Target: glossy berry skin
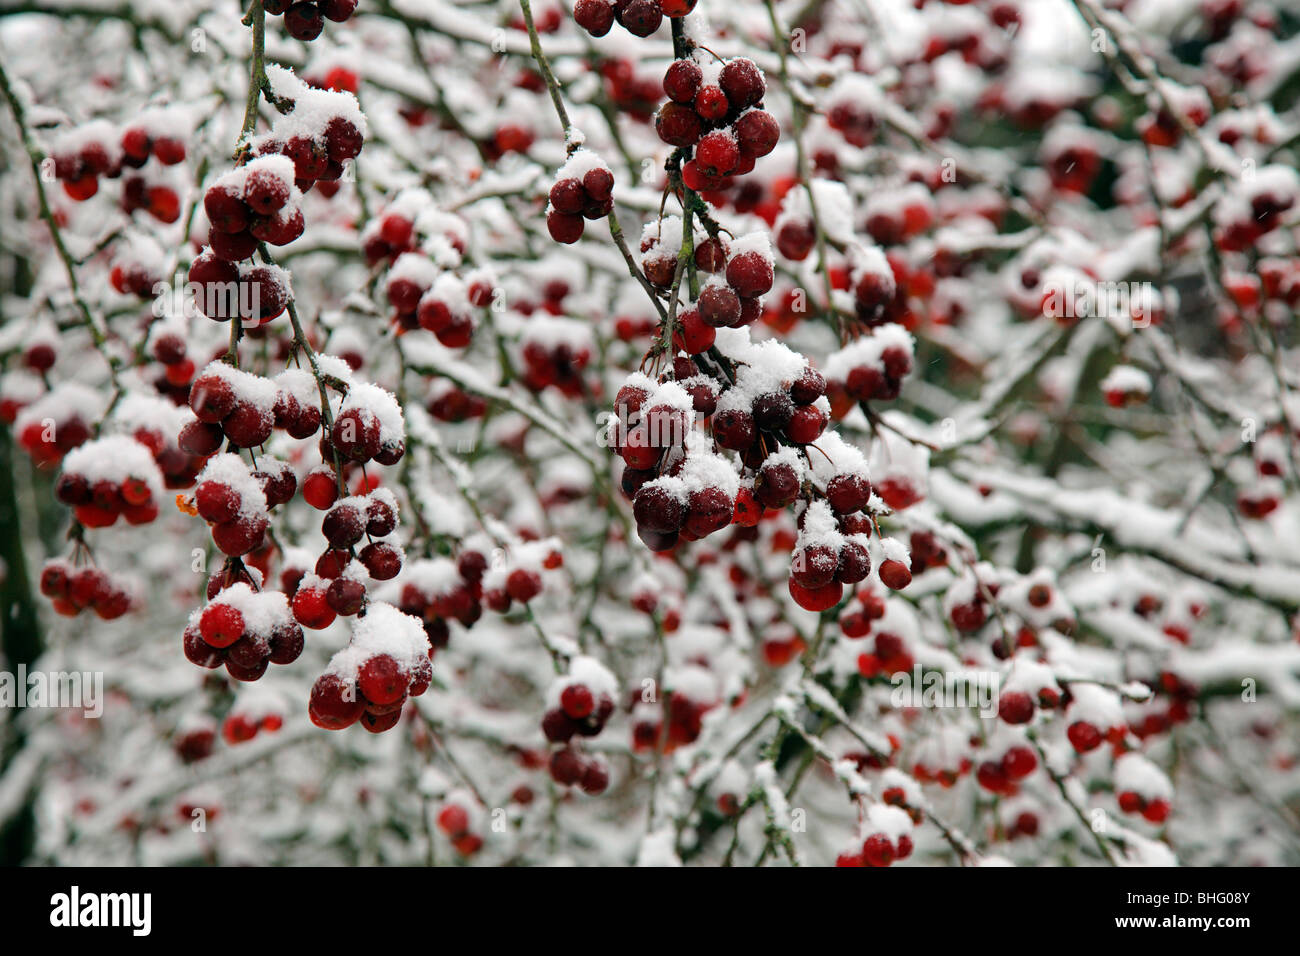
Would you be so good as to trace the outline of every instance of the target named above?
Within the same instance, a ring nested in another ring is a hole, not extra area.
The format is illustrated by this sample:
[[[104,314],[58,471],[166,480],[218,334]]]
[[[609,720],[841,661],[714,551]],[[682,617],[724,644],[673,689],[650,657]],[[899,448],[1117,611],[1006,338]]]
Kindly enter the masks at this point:
[[[291,604],[295,618],[304,627],[312,629],[322,629],[328,627],[335,619],[337,615],[327,602],[325,588],[304,588],[299,589],[293,597]]]
[[[1035,709],[1034,701],[1027,693],[1020,691],[1006,691],[999,698],[999,715],[1002,720],[1010,724],[1024,724],[1032,720]]]
[[[1099,747],[1104,739],[1101,731],[1090,723],[1083,721],[1076,721],[1067,726],[1067,736],[1074,749],[1080,753],[1087,753]]]
[[[886,867],[892,864],[896,857],[895,848],[886,835],[877,833],[870,836],[863,842],[862,858],[868,867]]]
[[[606,35],[611,29],[615,19],[614,7],[610,0],[576,0],[573,9],[574,20],[581,27],[594,37],[601,37]]]
[[[358,0],[319,0],[319,6],[325,18],[335,22],[344,22],[354,13],[358,5]]]
[[[649,36],[659,29],[663,19],[663,13],[659,0],[630,0],[622,6],[619,16],[620,22],[634,36],[643,38]]]
[[[765,92],[765,85],[761,72],[753,61],[743,57],[739,57],[729,61],[723,66],[719,76],[719,83],[729,100],[733,109],[739,110],[756,104],[762,100]]]
[[[358,696],[354,685],[333,674],[326,674],[318,678],[312,688],[309,704],[309,718],[319,727],[330,730],[341,730],[356,722],[364,711],[364,704]]]
[[[733,257],[726,267],[726,278],[729,285],[743,298],[754,298],[770,291],[774,280],[772,263],[755,251],[747,251]]]
[[[209,645],[216,648],[225,648],[235,643],[243,635],[245,624],[243,616],[236,608],[225,604],[211,604],[204,610],[199,621],[200,634]]]
[[[672,62],[664,73],[663,86],[665,94],[675,103],[687,105],[692,104],[700,89],[703,75],[701,69],[693,60],[679,59]]]
[[[905,588],[911,583],[912,575],[906,564],[897,560],[891,559],[883,562],[879,569],[879,575],[882,583],[893,590],[901,590]]]
[[[310,41],[315,39],[322,33],[324,20],[320,7],[314,3],[306,2],[298,2],[289,7],[284,16],[284,23],[286,31],[294,38],[303,41]]]
[[[740,159],[740,148],[735,138],[729,131],[715,130],[703,136],[696,147],[695,162],[707,176],[724,176],[735,169]]]
[[[591,714],[595,708],[595,701],[591,692],[585,685],[575,684],[564,689],[561,698],[561,705],[565,713],[574,720],[579,720]]]
[[[358,686],[365,699],[374,704],[383,705],[392,704],[400,700],[406,695],[410,680],[410,675],[394,658],[386,654],[381,654],[369,659],[361,668],[358,678]]]

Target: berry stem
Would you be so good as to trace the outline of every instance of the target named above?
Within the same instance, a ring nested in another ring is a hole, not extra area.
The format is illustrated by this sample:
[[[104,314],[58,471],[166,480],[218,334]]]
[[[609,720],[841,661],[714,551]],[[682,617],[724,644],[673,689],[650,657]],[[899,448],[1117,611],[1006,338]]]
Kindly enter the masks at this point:
[[[529,36],[532,55],[543,77],[562,128],[566,146],[566,152],[572,154],[581,144],[573,139],[571,123],[564,105],[559,84],[552,71],[549,62],[542,49],[539,36],[536,29],[529,0],[520,0],[520,5]]]
[[[244,118],[234,159],[240,163],[249,153],[248,140],[256,126],[261,97],[264,90],[269,90],[269,83],[265,70],[264,56],[265,38],[265,12],[262,0],[252,0],[243,21],[252,28],[252,48],[250,56],[249,81]]]

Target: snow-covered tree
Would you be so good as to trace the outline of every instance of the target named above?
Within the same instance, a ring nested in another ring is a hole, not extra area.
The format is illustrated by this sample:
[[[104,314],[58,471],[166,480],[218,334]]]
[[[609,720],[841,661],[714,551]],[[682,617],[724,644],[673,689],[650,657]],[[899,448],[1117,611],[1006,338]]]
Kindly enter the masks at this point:
[[[1300,860],[1300,358],[1294,309],[1300,302],[1300,17],[1270,0],[227,0],[0,0],[0,499],[4,669],[0,676],[0,840],[6,860],[55,863],[808,864],[1294,864]]]

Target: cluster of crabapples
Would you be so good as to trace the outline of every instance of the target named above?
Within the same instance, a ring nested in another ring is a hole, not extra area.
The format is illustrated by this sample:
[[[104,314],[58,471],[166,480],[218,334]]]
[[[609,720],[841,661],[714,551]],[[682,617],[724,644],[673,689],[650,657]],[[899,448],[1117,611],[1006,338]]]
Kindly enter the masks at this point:
[[[306,42],[314,40],[322,33],[325,20],[340,23],[347,21],[354,13],[358,5],[358,0],[263,0],[263,7],[266,13],[275,16],[282,15],[285,30],[295,39]]]
[[[77,566],[65,559],[57,558],[46,562],[41,571],[39,586],[41,594],[50,599],[55,612],[69,617],[78,615],[82,610],[91,609],[102,619],[110,620],[121,616],[132,608],[134,591],[130,583],[111,573],[91,565]]]
[[[189,270],[189,281],[203,292],[195,298],[201,311],[216,322],[236,318],[264,324],[282,313],[290,296],[287,280],[281,271],[269,266],[236,265],[242,260],[251,259],[260,241],[281,247],[302,235],[304,222],[300,207],[301,195],[293,181],[293,163],[283,156],[267,156],[227,172],[209,186],[204,196],[204,208],[210,224],[209,249],[196,257]],[[241,284],[257,290],[258,296],[232,296]],[[253,307],[247,311],[239,310],[240,300]]]
[[[257,737],[260,732],[273,733],[279,730],[283,725],[283,715],[276,713],[255,716],[241,712],[236,713],[232,712],[223,719],[221,731],[223,739],[229,744],[245,743]]]
[[[309,700],[309,716],[313,723],[324,729],[342,730],[358,722],[369,732],[379,733],[396,726],[408,697],[418,697],[426,691],[433,679],[432,650],[420,620],[385,602],[371,602],[353,624],[350,643],[332,657],[325,671],[314,683]]]
[[[751,326],[762,315],[762,297],[771,290],[774,279],[774,265],[769,241],[765,233],[756,232],[729,241],[718,235],[695,244],[693,256],[695,268],[710,275],[701,287],[696,302],[677,316],[673,332],[673,345],[693,355],[706,351],[713,345],[718,329]],[[659,289],[670,289],[677,280],[680,252],[681,222],[676,216],[669,216],[645,228],[640,246],[642,267],[648,281]]]
[[[913,820],[906,811],[897,806],[881,803],[868,806],[860,825],[858,834],[853,847],[839,854],[836,861],[836,867],[885,867],[910,856],[914,848],[912,838]]]
[[[475,832],[476,805],[469,794],[455,794],[450,796],[437,815],[436,825],[450,841],[457,852],[463,856],[471,856],[482,848],[483,838],[480,834]]]
[[[397,502],[387,488],[378,488],[367,495],[351,496],[335,502],[325,514],[321,526],[329,547],[315,563],[313,573],[303,576],[296,584],[292,594],[292,606],[296,619],[307,628],[322,629],[329,626],[337,616],[351,616],[360,613],[367,600],[366,578],[379,582],[395,577],[403,567],[404,555],[399,546],[384,540],[371,540],[353,557],[355,547],[364,538],[382,538],[392,534],[397,527]],[[333,483],[327,469],[310,477],[320,476]],[[311,502],[311,490],[305,487],[304,494]]]
[[[210,600],[205,606],[194,611],[183,633],[182,644],[186,659],[200,667],[211,669],[224,665],[228,674],[236,680],[248,682],[259,680],[271,664],[288,665],[299,657],[305,645],[302,627],[294,619],[285,595],[276,590],[256,590],[245,581],[239,579],[224,585],[233,575],[227,571],[213,577],[209,583]],[[245,573],[252,582],[257,584],[255,571]]]
[[[148,110],[121,131],[106,120],[95,120],[64,132],[56,138],[50,149],[51,171],[71,199],[80,203],[98,194],[100,178],[119,179],[128,170],[141,170],[153,157],[161,167],[175,166],[185,160],[189,122],[179,110]],[[150,172],[127,174],[123,182],[121,203],[125,213],[144,210],[163,223],[175,223],[180,217],[181,207],[179,187],[162,175]]]
[[[453,271],[440,269],[432,259],[418,252],[405,252],[398,255],[387,274],[386,292],[394,313],[394,323],[402,330],[421,328],[433,333],[441,344],[449,348],[464,348],[470,344],[475,328],[475,309],[491,305],[495,291],[494,282],[485,272],[473,272],[464,280]]]
[[[779,123],[761,105],[767,89],[763,74],[754,61],[743,57],[703,64],[694,56],[674,60],[666,70],[662,85],[669,101],[660,108],[655,121],[657,133],[664,142],[681,150],[693,150],[692,158],[681,164],[681,179],[688,189],[710,191],[727,188],[731,177],[751,172],[757,159],[773,151],[780,137]]]
[[[203,205],[209,223],[208,248],[191,263],[188,280],[197,290],[196,303],[202,313],[219,322],[234,318],[263,324],[282,314],[291,297],[287,274],[274,266],[248,264],[261,242],[280,247],[300,238],[306,225],[301,209],[302,194],[320,181],[335,183],[343,176],[346,163],[360,154],[367,126],[355,98],[350,92],[313,89],[284,68],[267,68],[279,109],[284,111],[267,134],[248,141],[240,155],[248,161],[218,177],[204,192]],[[318,8],[313,4],[300,3],[296,7]]]
[[[677,356],[670,376],[659,383],[638,372],[628,378],[616,397],[611,446],[624,458],[622,489],[631,498],[639,536],[652,550],[667,551],[682,541],[694,541],[731,524],[755,526],[766,509],[781,509],[805,499],[798,513],[799,534],[792,558],[790,590],[797,603],[810,610],[826,610],[841,601],[843,586],[861,583],[872,571],[867,541],[875,523],[867,510],[873,497],[864,454],[834,433],[825,431],[829,418],[825,379],[805,358],[774,339],[752,344],[747,330],[726,331],[712,355]],[[911,578],[903,546],[883,541],[886,558],[879,572],[883,582],[893,588],[906,587]],[[745,480],[730,461],[712,448],[714,444],[725,452],[738,453]],[[706,416],[711,419],[712,443],[693,423]],[[804,449],[815,441],[821,454],[810,455]]]
[[[612,192],[614,184],[613,174],[606,164],[590,151],[579,148],[573,152],[567,161],[557,172],[555,181],[549,191],[546,221],[549,233],[555,241],[565,244],[576,243],[583,234],[586,220],[594,220],[606,217],[613,208]]]
[[[148,524],[158,516],[164,481],[155,460],[148,448],[130,436],[114,435],[83,443],[64,457],[62,472],[55,484],[55,495],[58,500],[72,508],[78,521],[87,528],[111,527],[121,517],[131,525]]]
[[[384,287],[392,312],[392,323],[400,333],[422,328],[432,333],[445,348],[464,348],[470,344],[476,325],[476,311],[493,305],[497,295],[497,281],[490,269],[464,268],[469,226],[459,216],[439,209],[427,191],[408,188],[397,195],[387,208],[366,227],[361,236],[362,253],[371,268],[387,263]]]
[[[665,17],[675,19],[687,16],[694,8],[698,0],[575,0],[573,14],[576,23],[593,36],[601,37],[607,34],[616,22],[635,36],[644,38],[649,36],[659,29]]]
[[[56,465],[70,452],[91,438],[93,424],[103,405],[91,390],[74,383],[53,390],[35,401],[15,410],[13,422],[19,444],[38,466]]]
[[[570,664],[568,672],[554,680],[547,692],[547,708],[542,720],[542,729],[547,741],[560,746],[551,755],[549,767],[552,780],[563,786],[577,785],[586,793],[594,796],[603,793],[609,783],[609,768],[600,756],[585,753],[572,742],[577,738],[590,738],[599,734],[615,710],[616,678],[593,657],[576,657]]]

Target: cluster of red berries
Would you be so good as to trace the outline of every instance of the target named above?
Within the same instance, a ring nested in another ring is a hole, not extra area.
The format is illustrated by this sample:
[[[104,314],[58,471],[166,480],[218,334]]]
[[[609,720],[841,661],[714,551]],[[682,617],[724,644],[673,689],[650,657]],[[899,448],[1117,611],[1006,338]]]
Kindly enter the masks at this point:
[[[598,735],[614,712],[617,682],[614,676],[593,657],[576,657],[570,664],[568,673],[556,679],[548,691],[548,706],[542,720],[542,729],[547,741],[563,745],[551,755],[550,765],[551,779],[562,785],[579,785],[588,795],[599,795],[609,784],[608,768],[599,758],[585,754],[570,743],[575,737],[588,738]]]
[[[514,546],[508,559],[489,568],[482,579],[483,603],[496,613],[506,614],[514,603],[526,605],[543,591],[542,570],[554,570],[562,565],[562,555],[552,540],[540,542],[525,542]]]
[[[132,608],[133,594],[131,587],[113,575],[94,566],[76,567],[65,559],[52,559],[43,566],[38,584],[42,595],[51,599],[54,610],[63,616],[75,616],[85,609],[92,609],[101,619],[110,620],[121,616]]]
[[[851,639],[860,639],[871,633],[873,622],[882,618],[887,610],[884,598],[871,588],[867,586],[856,593],[857,606],[852,603],[846,604],[839,617],[839,625],[845,637]]]
[[[61,474],[55,485],[56,499],[73,508],[76,519],[88,528],[110,527],[120,516],[133,525],[147,524],[158,516],[163,484],[161,474],[149,449],[131,437],[118,435],[94,440],[81,445],[66,456]]]
[[[1105,741],[1117,746],[1123,742],[1127,732],[1127,726],[1118,694],[1108,689],[1094,684],[1073,683],[1068,687],[1069,693],[1065,715],[1067,739],[1078,753],[1086,753],[1096,749]]]
[[[586,220],[595,220],[606,217],[613,208],[612,190],[614,185],[614,174],[601,159],[587,149],[577,149],[557,172],[556,179],[549,192],[546,220],[548,230],[555,241],[565,244],[576,243],[583,234]]]
[[[449,558],[424,559],[408,565],[404,574],[398,604],[402,611],[422,621],[430,646],[435,651],[446,647],[450,638],[449,621],[455,620],[467,627],[472,626],[482,615],[482,579],[488,567],[487,557],[474,547],[466,547],[454,561]]]
[[[575,22],[594,37],[601,37],[607,34],[616,21],[636,37],[648,37],[659,29],[665,17],[675,19],[687,16],[694,8],[699,0],[576,0],[573,11]]]
[[[876,247],[859,246],[851,248],[849,282],[853,294],[856,317],[869,328],[895,321],[900,289],[895,279],[894,270],[886,256]]]
[[[212,454],[220,448],[223,440],[238,448],[255,448],[268,440],[275,425],[275,404],[280,391],[271,380],[241,370],[222,361],[214,361],[204,368],[191,387],[188,403],[197,420],[183,428],[180,439],[181,447],[193,454]]]
[[[888,630],[881,630],[873,635],[873,652],[860,654],[857,660],[858,670],[863,677],[870,678],[883,674],[888,675],[911,672],[915,664],[915,659],[907,641],[898,633]]]
[[[598,755],[586,754],[571,746],[565,746],[554,752],[550,758],[549,771],[553,781],[563,786],[577,785],[585,793],[592,796],[598,796],[607,789],[610,779],[608,764]]]
[[[144,261],[142,257],[128,249],[125,253],[117,256],[110,270],[110,285],[121,295],[133,295],[141,299],[153,296],[155,287],[162,279],[159,262],[153,255],[149,256],[149,261]],[[137,240],[137,245],[146,245],[143,240]],[[159,246],[155,251],[161,256],[161,250]]]
[[[226,716],[222,723],[222,738],[231,745],[253,740],[260,732],[274,733],[283,727],[283,715],[278,711],[263,712],[259,707],[251,709],[237,705]]]
[[[349,551],[333,549],[327,551],[317,560],[313,574],[304,574],[292,592],[292,606],[295,617],[304,627],[317,630],[326,628],[340,616],[348,617],[362,614],[367,605],[368,595],[365,579],[368,572],[364,566],[353,560]],[[394,564],[401,564],[402,552],[391,544],[377,542],[366,547],[383,550],[382,559],[368,554],[372,561],[382,560]]]
[[[449,800],[439,812],[436,821],[438,827],[448,838],[457,852],[463,856],[471,856],[480,850],[483,844],[483,837],[473,831],[470,813],[460,801]]]
[[[287,665],[299,658],[304,646],[303,631],[290,612],[288,601],[282,592],[271,590],[255,590],[241,579],[220,588],[221,578],[233,576],[229,572],[213,578],[208,585],[218,582],[218,591],[206,606],[193,612],[183,634],[183,651],[188,660],[203,668],[214,669],[224,664],[228,674],[238,681],[256,681],[265,673],[271,663]]]
[[[309,192],[318,181],[337,183],[344,175],[346,163],[358,156],[363,147],[368,126],[354,95],[349,92],[312,88],[284,67],[267,66],[267,74],[281,115],[275,121],[270,132],[249,142],[249,150],[256,157],[283,156],[292,161],[296,187],[303,193]],[[298,3],[295,7],[312,7],[310,3]]]
[[[57,465],[65,455],[87,441],[92,436],[92,425],[102,413],[104,401],[93,391],[75,382],[59,385],[37,400],[20,408],[15,414],[14,427],[20,445],[38,466]]]
[[[662,84],[669,101],[661,107],[656,117],[656,130],[663,141],[682,150],[693,149],[693,157],[681,165],[682,181],[689,189],[711,191],[728,187],[731,177],[752,171],[756,159],[773,151],[781,133],[778,122],[760,106],[767,89],[761,70],[749,58],[737,57],[726,61],[709,77],[695,58],[681,58],[669,65]]]
[[[175,432],[168,434],[154,426],[141,424],[132,429],[131,436],[150,451],[162,475],[164,486],[169,489],[183,489],[192,486],[196,476],[203,466],[205,458],[190,454],[179,447]],[[126,420],[126,408],[119,408],[119,420]]]
[[[1065,696],[1045,666],[1030,662],[1018,657],[1013,666],[1012,676],[1005,683],[999,698],[999,718],[1005,722],[1014,725],[1026,724],[1033,720],[1038,708],[1054,710],[1062,706]]]
[[[1146,820],[1152,823],[1163,823],[1171,811],[1171,802],[1163,798],[1156,798],[1148,800],[1135,791],[1124,791],[1118,794],[1117,800],[1122,812],[1142,815]]]
[[[253,551],[260,547],[269,524],[267,495],[262,485],[237,454],[225,453],[210,458],[197,478],[198,483],[190,500],[193,512],[209,523],[214,543],[226,555],[234,557]]]
[[[892,323],[875,328],[874,334],[861,337],[828,356],[825,369],[828,391],[839,387],[854,402],[894,400],[899,396],[903,378],[912,371],[914,343],[911,336],[900,326]]]
[[[992,758],[981,761],[976,768],[976,779],[980,786],[989,792],[1003,796],[1014,796],[1018,791],[1018,782],[1033,773],[1038,765],[1038,759],[1033,749],[1026,744],[1016,743],[1005,748],[999,758]]]
[[[563,678],[551,694],[556,700],[543,716],[542,730],[551,743],[566,743],[575,736],[592,737],[599,734],[615,709],[615,701],[607,686],[613,677],[591,658],[578,658],[573,663],[570,674]]]
[[[525,325],[522,335],[523,383],[536,393],[552,386],[567,398],[582,398],[590,386],[583,376],[592,356],[592,344],[589,326],[577,320],[553,317],[544,314],[536,316]]]
[[[383,538],[393,533],[397,525],[397,503],[392,493],[387,488],[378,488],[369,495],[349,497],[335,503],[326,513],[322,522],[322,529],[331,551],[347,553],[364,538]],[[370,540],[359,552],[358,558],[371,578],[377,581],[388,580],[400,573],[403,560],[402,550],[390,542]],[[331,606],[340,614],[356,613],[341,608],[353,604],[352,600],[331,600]],[[335,578],[335,583],[351,581],[347,577],[336,575],[320,575]],[[337,560],[345,567],[341,554]],[[322,560],[327,560],[328,551]]]
[[[234,262],[210,249],[203,250],[192,262],[187,276],[196,307],[206,317],[219,322],[237,319],[247,327],[263,326],[283,314],[292,296],[287,272],[276,266]],[[220,238],[229,235],[215,230],[209,234],[209,241],[228,248]],[[240,242],[245,239],[254,244],[246,251],[251,256],[256,241],[250,233],[242,233]]]
[[[667,728],[663,723],[663,714],[648,706],[639,705],[634,708],[632,726],[632,746],[634,751],[640,752],[658,750],[666,754],[678,748],[695,742],[701,736],[703,716],[715,706],[717,702],[699,700],[681,690],[673,690],[667,694],[664,709],[667,715]]]
[[[843,595],[843,586],[857,584],[869,575],[872,565],[868,549],[870,522],[849,512],[858,512],[866,503],[864,494],[860,503],[856,500],[848,503],[858,505],[839,515],[833,510],[832,499],[810,501],[799,514],[799,534],[792,555],[788,588],[796,603],[807,610],[822,611],[837,606]],[[855,484],[866,485],[865,478],[849,473]],[[847,476],[837,475],[833,482]]]
[[[770,247],[765,234],[757,233],[728,242],[719,237],[708,239],[696,246],[694,260],[697,270],[713,274],[704,284],[694,305],[680,314],[674,334],[674,345],[692,355],[706,351],[713,345],[719,328],[740,328],[753,324],[762,314],[762,296],[772,289],[774,270]],[[666,247],[664,243],[650,236],[650,228],[642,242],[643,266],[647,276],[654,285],[671,287],[676,270],[677,254]]]
[[[1135,752],[1129,752],[1117,757],[1114,769],[1114,788],[1119,806],[1124,813],[1142,815],[1149,823],[1162,824],[1171,811],[1172,786],[1167,776],[1147,758]]]
[[[910,856],[913,850],[913,842],[911,838],[912,822],[907,813],[898,807],[884,804],[874,804],[869,807],[860,831],[861,843],[848,852],[840,854],[836,861],[836,867],[885,867]]]
[[[121,135],[122,164],[131,168],[139,168],[145,165],[151,155],[165,166],[177,165],[185,160],[187,153],[183,129],[174,124],[171,114],[154,111],[127,126]]]
[[[372,220],[361,234],[362,250],[368,266],[373,267],[386,260],[392,265],[401,254],[416,250],[418,239],[415,224],[417,200],[416,194],[408,193],[399,196],[384,212]]]
[[[448,379],[435,380],[431,388],[431,393],[426,403],[425,408],[431,416],[439,421],[450,423],[456,423],[483,417],[487,410],[487,402],[482,397],[464,390]]]
[[[632,501],[639,536],[652,550],[667,551],[681,539],[698,540],[733,523],[741,484],[733,466],[709,448],[703,434],[694,430],[694,416],[713,411],[717,388],[690,359],[680,356],[673,370],[683,376],[656,382],[639,372],[629,377],[616,396],[610,446],[625,460],[621,489]]]
[[[294,164],[285,156],[267,155],[253,160],[224,174],[208,187],[204,196],[204,208],[211,226],[209,242],[213,254],[223,260],[234,262],[250,258],[261,241],[281,247],[301,236],[305,225],[300,205],[302,196],[296,185]],[[196,276],[192,267],[189,281],[199,283],[211,281],[206,275]]]
[[[418,252],[406,252],[398,255],[389,272],[386,284],[386,292],[394,312],[393,323],[402,329],[422,328],[433,333],[440,343],[449,348],[462,348],[470,345],[475,327],[474,309],[489,306],[495,294],[495,285],[486,273],[476,271],[468,282],[450,271],[442,271],[426,256]]]
[[[189,404],[197,419],[182,427],[178,440],[181,449],[193,455],[213,455],[227,439],[234,447],[251,448],[265,443],[274,428],[280,428],[294,438],[306,438],[316,433],[321,423],[320,407],[313,402],[317,389],[309,372],[292,369],[284,371],[273,381],[236,369],[222,361],[214,361],[207,366],[189,389]]]
[[[187,398],[196,368],[195,362],[188,354],[188,347],[184,337],[179,331],[168,330],[160,323],[151,330],[149,341],[150,354],[163,366],[163,379],[167,386],[177,389],[185,388],[184,396]]]
[[[173,134],[152,139],[143,127],[130,127],[120,140],[111,124],[97,120],[65,133],[52,148],[53,174],[62,183],[65,193],[76,201],[86,201],[98,193],[100,177],[115,179],[121,177],[125,168],[139,168],[154,154],[164,165],[172,165],[185,160],[184,139]],[[150,185],[143,177],[131,176],[124,182],[123,203],[127,213],[142,208],[164,222],[175,222],[179,217],[180,207],[178,194],[170,186],[159,184]]]
[[[361,464],[373,461],[380,465],[389,466],[396,464],[405,455],[405,438],[404,423],[400,408],[392,394],[375,385],[354,382],[350,384],[328,435],[322,433],[321,444],[322,458],[328,461],[336,454],[346,461]]]
[[[1279,165],[1267,165],[1258,169],[1248,181],[1244,180],[1227,193],[1214,207],[1215,239],[1219,248],[1227,252],[1240,252],[1253,248],[1259,239],[1282,224],[1283,214],[1294,208],[1300,197],[1300,177],[1293,168]]]
[[[285,0],[263,0],[263,6],[266,13],[273,16],[282,15],[285,29],[293,38],[306,42],[314,40],[321,34],[325,20],[341,23],[349,19],[357,8],[358,0]]]
[[[314,724],[324,729],[341,730],[359,721],[370,733],[379,733],[396,726],[408,697],[418,697],[428,689],[433,675],[429,644],[420,621],[390,605],[373,601],[356,620],[349,645],[334,655],[327,669],[313,685],[309,705],[309,715]]]

